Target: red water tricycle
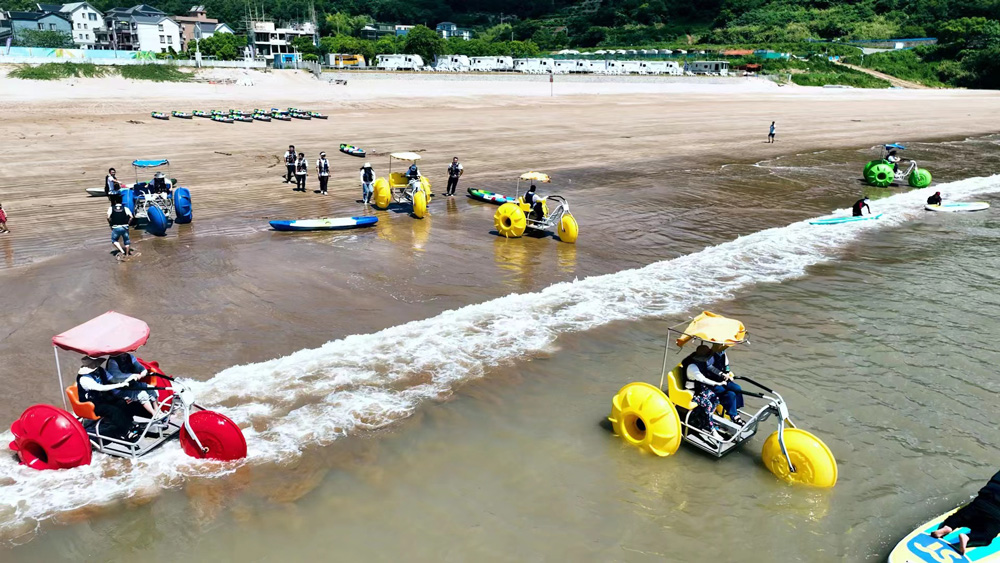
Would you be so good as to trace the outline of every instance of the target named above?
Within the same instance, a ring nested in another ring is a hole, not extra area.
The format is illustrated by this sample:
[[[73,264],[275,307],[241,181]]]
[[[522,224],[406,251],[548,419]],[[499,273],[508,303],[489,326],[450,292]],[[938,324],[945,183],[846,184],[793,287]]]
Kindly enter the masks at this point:
[[[23,464],[35,469],[64,469],[90,464],[93,450],[117,457],[134,458],[145,456],[174,437],[178,437],[184,452],[192,457],[228,461],[245,458],[247,454],[247,444],[241,429],[228,417],[197,405],[190,387],[164,373],[156,361],[148,362],[136,358],[149,374],[142,380],[159,395],[153,411],[160,414],[133,418],[134,430],[126,440],[101,434],[101,418],[95,414],[95,405],[91,402],[82,401],[76,384],[65,387],[64,408],[43,404],[30,406],[10,427],[15,439],[9,444]],[[76,352],[95,358],[133,352],[146,343],[150,331],[146,322],[111,311],[95,318],[53,338],[57,372],[61,389],[63,382],[59,361],[59,350]],[[67,410],[67,400],[72,411]]]

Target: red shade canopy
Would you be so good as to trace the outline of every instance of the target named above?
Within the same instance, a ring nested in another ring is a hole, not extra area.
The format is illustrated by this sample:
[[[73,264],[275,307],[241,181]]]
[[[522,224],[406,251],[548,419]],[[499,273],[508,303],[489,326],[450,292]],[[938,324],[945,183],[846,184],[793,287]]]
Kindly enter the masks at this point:
[[[54,337],[53,344],[60,348],[96,357],[134,351],[146,343],[150,332],[148,325],[144,321],[110,311]]]

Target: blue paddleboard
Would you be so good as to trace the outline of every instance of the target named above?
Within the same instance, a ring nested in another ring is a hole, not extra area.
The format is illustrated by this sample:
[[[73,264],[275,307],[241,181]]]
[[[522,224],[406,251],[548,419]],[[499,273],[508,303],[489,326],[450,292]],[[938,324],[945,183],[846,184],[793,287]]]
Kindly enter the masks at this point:
[[[274,230],[281,231],[304,231],[327,230],[342,230],[373,226],[378,222],[378,218],[374,216],[361,216],[357,217],[331,218],[298,220],[277,220],[268,222]]]
[[[832,217],[814,220],[808,223],[812,225],[832,225],[837,224],[871,220],[877,220],[884,214],[880,214],[874,215],[868,215],[857,217],[853,216],[847,217]]]
[[[888,563],[967,563],[971,562],[988,563],[1000,563],[1000,538],[995,538],[990,545],[973,548],[969,548],[964,556],[958,554],[951,545],[959,541],[958,536],[960,532],[968,533],[968,529],[962,528],[940,539],[933,538],[929,534],[938,528],[941,523],[955,511],[951,511],[924,524],[902,539],[889,555]]]

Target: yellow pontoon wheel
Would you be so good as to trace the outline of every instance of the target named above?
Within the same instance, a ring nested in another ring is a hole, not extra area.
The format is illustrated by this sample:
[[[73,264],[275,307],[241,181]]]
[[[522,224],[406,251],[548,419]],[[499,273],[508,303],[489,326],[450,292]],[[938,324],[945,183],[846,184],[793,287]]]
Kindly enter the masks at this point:
[[[524,233],[526,226],[526,218],[524,213],[516,203],[505,203],[499,207],[494,216],[495,227],[500,234],[506,237],[520,237]]]
[[[573,243],[577,240],[578,234],[578,224],[574,217],[569,214],[565,214],[561,219],[558,228],[558,235],[561,241],[568,243]]]
[[[384,178],[378,178],[373,185],[374,195],[373,199],[376,207],[383,210],[387,209],[391,201],[392,196],[388,181]]]
[[[797,428],[785,428],[784,439],[790,460],[795,469],[794,473],[790,473],[787,461],[781,450],[777,431],[771,434],[765,442],[762,449],[762,459],[764,464],[775,476],[787,482],[807,485],[820,488],[831,488],[836,484],[838,475],[837,463],[831,451],[820,439],[808,432]]]
[[[681,430],[679,416],[673,404],[661,390],[652,385],[636,381],[625,386],[613,397],[611,414],[608,419],[612,424],[615,434],[622,437],[625,441],[643,450],[662,457],[671,455],[677,451],[681,442]]]
[[[424,218],[427,213],[427,198],[426,193],[422,190],[416,190],[413,195],[413,214],[418,218]]]
[[[426,177],[421,176],[420,180],[421,186],[426,195],[428,203],[432,198],[431,185],[429,181]]]

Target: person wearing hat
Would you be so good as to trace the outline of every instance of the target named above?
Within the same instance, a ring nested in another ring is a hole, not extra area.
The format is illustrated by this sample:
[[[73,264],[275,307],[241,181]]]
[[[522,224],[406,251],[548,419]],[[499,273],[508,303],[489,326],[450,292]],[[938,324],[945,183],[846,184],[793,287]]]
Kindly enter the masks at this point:
[[[295,167],[297,156],[294,145],[289,145],[288,151],[284,155],[283,159],[286,166],[286,174],[284,182],[286,184],[291,182],[295,173]]]
[[[865,197],[857,201],[856,201],[852,207],[852,213],[854,217],[859,217],[863,215],[863,208],[868,209],[868,214],[871,215],[871,210],[868,204],[869,198]]]
[[[325,152],[321,152],[316,164],[318,177],[320,186],[320,193],[323,195],[328,195],[327,188],[330,176],[330,169],[328,160],[327,160]]]
[[[77,391],[80,402],[90,402],[94,404],[94,412],[99,418],[97,431],[100,435],[117,439],[125,439],[134,438],[133,427],[133,416],[148,417],[153,413],[152,406],[142,402],[129,402],[115,393],[131,385],[138,379],[144,376],[145,372],[131,374],[121,381],[115,382],[105,368],[101,366],[101,357],[84,356],[77,377]]]
[[[927,198],[927,205],[941,205],[942,201],[941,192],[937,192],[933,195]]]
[[[369,162],[365,162],[363,166],[360,169],[360,180],[362,185],[363,193],[362,204],[369,204],[373,193],[373,183],[375,178],[375,174],[373,169]]]

